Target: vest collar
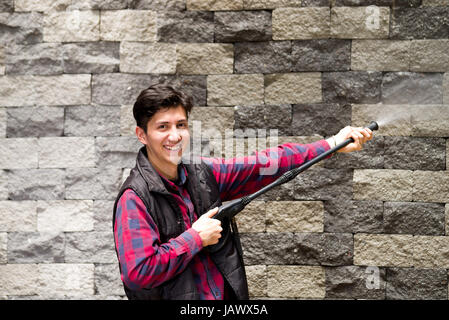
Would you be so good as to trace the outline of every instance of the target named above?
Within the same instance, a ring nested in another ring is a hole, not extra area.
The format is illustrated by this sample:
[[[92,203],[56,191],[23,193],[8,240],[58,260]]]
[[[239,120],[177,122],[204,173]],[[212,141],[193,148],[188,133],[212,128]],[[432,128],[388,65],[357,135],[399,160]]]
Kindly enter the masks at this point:
[[[149,191],[157,192],[166,194],[170,194],[169,193],[164,184],[162,178],[157,171],[149,161],[148,158],[146,148],[144,145],[139,151],[137,158],[136,164],[139,171],[142,176],[146,182],[148,186]]]

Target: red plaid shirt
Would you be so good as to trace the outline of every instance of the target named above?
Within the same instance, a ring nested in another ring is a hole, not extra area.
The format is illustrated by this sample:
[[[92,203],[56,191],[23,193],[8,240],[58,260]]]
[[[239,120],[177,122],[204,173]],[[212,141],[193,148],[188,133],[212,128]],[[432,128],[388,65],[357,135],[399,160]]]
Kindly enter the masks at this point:
[[[161,243],[158,229],[142,201],[131,189],[126,190],[118,201],[114,235],[120,263],[122,281],[131,289],[135,289],[156,287],[176,276],[187,268],[191,269],[201,299],[225,299],[224,279],[206,251],[202,250],[202,242],[197,232],[191,228],[192,222],[196,221],[197,215],[184,184],[188,177],[185,169],[179,165],[179,180],[175,183],[166,179],[161,176],[167,188],[176,199],[183,215],[186,231],[165,243]],[[254,192],[275,180],[285,172],[299,166],[331,148],[324,139],[314,143],[305,145],[292,143],[286,144],[259,152],[251,156],[231,159],[211,158],[201,158],[205,163],[210,166],[219,186],[221,201],[228,201]]]

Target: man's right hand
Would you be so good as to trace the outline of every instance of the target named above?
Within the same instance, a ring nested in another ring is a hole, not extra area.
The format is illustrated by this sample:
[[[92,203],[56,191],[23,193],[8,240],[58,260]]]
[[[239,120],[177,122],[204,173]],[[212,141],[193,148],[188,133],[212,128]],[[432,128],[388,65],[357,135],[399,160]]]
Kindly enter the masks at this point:
[[[218,243],[219,239],[221,237],[221,233],[222,229],[220,220],[211,218],[213,216],[218,212],[218,206],[204,214],[196,221],[192,224],[192,228],[197,231],[202,241],[203,248],[204,247]]]

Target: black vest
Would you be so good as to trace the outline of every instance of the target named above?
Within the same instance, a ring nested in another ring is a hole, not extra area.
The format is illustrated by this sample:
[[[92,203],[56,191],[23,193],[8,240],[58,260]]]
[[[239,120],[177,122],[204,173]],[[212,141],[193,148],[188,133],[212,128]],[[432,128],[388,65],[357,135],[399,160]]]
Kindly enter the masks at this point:
[[[161,243],[165,243],[170,239],[179,236],[185,229],[181,211],[174,198],[166,188],[161,178],[152,166],[148,160],[145,147],[142,147],[137,156],[136,165],[131,171],[129,176],[123,184],[115,201],[113,219],[113,229],[115,224],[115,214],[118,201],[125,190],[132,189],[143,202],[159,230]],[[222,237],[217,245],[207,247],[202,250],[208,249],[211,258],[223,276],[231,298],[240,299],[248,299],[248,289],[241,251],[241,247],[237,237],[229,221],[222,221]],[[209,166],[202,162],[198,164],[183,164],[188,173],[186,187],[198,216],[221,204],[218,185]],[[124,285],[126,294],[129,299],[149,300],[154,299],[197,300],[199,297],[191,270],[188,266],[184,271],[165,283],[155,288],[137,290],[131,290]]]

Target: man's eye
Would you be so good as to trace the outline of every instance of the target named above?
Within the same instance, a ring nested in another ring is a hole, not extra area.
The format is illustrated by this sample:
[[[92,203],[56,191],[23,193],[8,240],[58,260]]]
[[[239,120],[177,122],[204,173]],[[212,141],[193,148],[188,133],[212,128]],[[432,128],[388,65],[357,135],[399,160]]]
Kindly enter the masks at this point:
[[[162,125],[158,126],[158,129],[165,129],[166,127],[166,125]]]
[[[183,128],[187,127],[187,124],[183,123],[181,123],[177,125],[179,126],[177,127]]]

